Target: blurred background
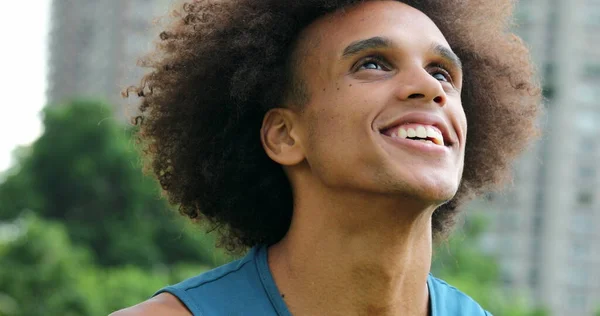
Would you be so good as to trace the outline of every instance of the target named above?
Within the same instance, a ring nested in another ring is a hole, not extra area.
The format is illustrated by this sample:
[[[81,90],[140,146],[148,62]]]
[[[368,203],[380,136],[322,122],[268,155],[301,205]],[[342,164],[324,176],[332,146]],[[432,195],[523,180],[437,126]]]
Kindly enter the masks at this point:
[[[216,237],[185,221],[162,199],[156,183],[142,174],[140,161],[127,117],[135,113],[136,98],[121,99],[120,89],[138,82],[144,70],[136,65],[137,58],[150,49],[159,32],[152,19],[166,15],[174,0],[39,0],[35,2],[0,1],[3,47],[0,52],[4,70],[0,87],[4,101],[0,109],[0,315],[102,315],[146,299],[164,285],[177,282],[232,259],[214,248]],[[466,292],[496,316],[513,315],[600,316],[600,306],[600,0],[520,0],[517,5],[515,31],[528,43],[543,82],[546,112],[539,122],[545,133],[515,164],[515,179],[503,192],[490,194],[471,203],[452,238],[436,248],[433,273]]]

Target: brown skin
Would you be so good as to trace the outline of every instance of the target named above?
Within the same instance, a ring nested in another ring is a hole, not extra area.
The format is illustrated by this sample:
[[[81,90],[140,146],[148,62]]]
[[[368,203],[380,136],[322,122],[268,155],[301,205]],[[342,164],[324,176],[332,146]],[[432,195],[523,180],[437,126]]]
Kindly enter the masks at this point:
[[[466,121],[460,96],[462,74],[459,68],[449,69],[454,84],[445,79],[432,64],[440,63],[444,57],[429,50],[437,44],[450,48],[443,35],[429,18],[421,12],[405,4],[391,1],[374,1],[361,4],[339,13],[317,20],[304,33],[300,48],[313,47],[305,58],[303,70],[311,96],[309,103],[301,110],[275,109],[268,113],[263,124],[262,139],[266,151],[273,160],[284,166],[292,184],[294,195],[294,214],[291,227],[283,240],[269,249],[269,261],[276,283],[293,315],[428,315],[428,295],[426,281],[430,268],[432,242],[431,219],[434,210],[442,203],[452,198],[459,186],[464,160]],[[448,123],[449,133],[456,143],[441,153],[433,153],[394,142],[380,132],[380,128],[397,118],[416,112],[439,116]],[[345,47],[354,42],[375,37],[387,38],[397,45],[386,48],[369,49],[348,58],[341,57]],[[370,55],[385,57],[385,68],[369,59]]]
[[[269,248],[269,264],[277,285],[293,315],[428,315],[428,293],[426,281],[430,268],[432,243],[431,217],[435,209],[454,196],[459,187],[464,161],[467,126],[461,102],[462,73],[459,67],[448,67],[445,72],[434,66],[446,60],[430,48],[436,45],[451,49],[441,32],[425,14],[405,4],[391,1],[372,1],[353,6],[344,12],[328,15],[311,24],[303,33],[297,50],[310,52],[303,57],[302,75],[305,79],[312,98],[302,109],[291,104],[269,111],[264,119],[261,134],[262,144],[269,157],[284,167],[293,189],[294,209],[291,227],[283,240]],[[396,119],[416,112],[436,116],[446,123],[452,145],[435,152],[393,141],[380,130]],[[184,306],[170,294],[162,294],[151,300],[112,315],[190,315]],[[372,37],[384,37],[394,43],[392,47],[370,49],[349,57],[342,56],[345,47],[354,42]],[[368,60],[369,56],[382,56],[386,62]]]

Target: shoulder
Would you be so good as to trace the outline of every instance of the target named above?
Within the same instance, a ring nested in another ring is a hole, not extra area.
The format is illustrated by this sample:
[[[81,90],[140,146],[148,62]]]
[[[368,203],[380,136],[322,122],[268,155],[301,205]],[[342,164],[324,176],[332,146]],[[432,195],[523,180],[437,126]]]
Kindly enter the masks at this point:
[[[240,309],[249,304],[253,304],[260,308],[270,302],[263,291],[257,290],[263,287],[255,259],[256,250],[252,249],[246,257],[229,263],[187,279],[173,285],[166,286],[155,293],[152,299],[112,314],[109,316],[124,316],[147,315],[153,316],[162,315],[222,315],[239,314]],[[233,296],[236,300],[232,301]]]
[[[162,293],[146,301],[131,307],[120,310],[110,314],[109,316],[136,316],[140,315],[151,316],[161,316],[165,315],[180,316],[188,316],[192,315],[182,303],[174,296],[168,293]]]
[[[260,281],[256,275],[256,270],[253,264],[253,251],[248,256],[202,273],[173,285],[166,286],[155,293],[153,298],[134,306],[121,310],[109,316],[124,316],[147,315],[153,316],[164,315],[209,315],[220,314],[211,312],[215,309],[231,308],[231,295],[237,292],[242,291],[248,294],[256,291],[256,286]]]
[[[428,280],[428,284],[430,289],[430,293],[432,309],[436,311],[433,315],[450,315],[473,316],[491,316],[491,314],[483,309],[475,300],[455,287],[440,279],[434,277],[430,275]]]
[[[200,297],[211,297],[218,293],[222,289],[228,289],[237,288],[241,282],[249,279],[257,272],[253,260],[253,251],[245,257],[204,272],[196,276],[189,278],[178,283],[164,288],[157,292],[157,294],[167,292],[174,295],[185,303],[187,296]]]

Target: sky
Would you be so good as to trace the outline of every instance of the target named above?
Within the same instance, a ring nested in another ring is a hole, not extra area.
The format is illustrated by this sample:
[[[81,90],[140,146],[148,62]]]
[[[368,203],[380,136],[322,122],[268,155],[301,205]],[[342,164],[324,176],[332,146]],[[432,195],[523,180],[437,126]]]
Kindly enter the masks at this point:
[[[29,144],[39,137],[41,128],[39,112],[45,104],[46,80],[48,52],[47,38],[49,30],[50,0],[36,0],[34,5],[28,5],[25,9],[23,1],[0,1],[0,12],[4,13],[0,19],[0,29],[4,30],[2,36],[2,47],[0,51],[0,57],[3,63],[0,90],[2,97],[0,104],[0,172],[11,166],[11,153],[16,146]]]

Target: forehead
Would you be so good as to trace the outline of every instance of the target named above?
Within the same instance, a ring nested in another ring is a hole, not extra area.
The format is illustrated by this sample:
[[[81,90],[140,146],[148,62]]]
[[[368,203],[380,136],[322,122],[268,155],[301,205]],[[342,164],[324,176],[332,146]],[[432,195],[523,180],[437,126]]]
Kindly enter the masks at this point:
[[[303,32],[299,46],[307,45],[309,49],[308,55],[312,54],[309,50],[318,50],[320,55],[329,53],[335,55],[340,55],[344,48],[354,41],[377,36],[390,38],[406,48],[425,49],[429,48],[434,44],[439,44],[450,47],[445,38],[433,21],[422,12],[410,6],[398,1],[366,1],[322,17],[307,27]]]

